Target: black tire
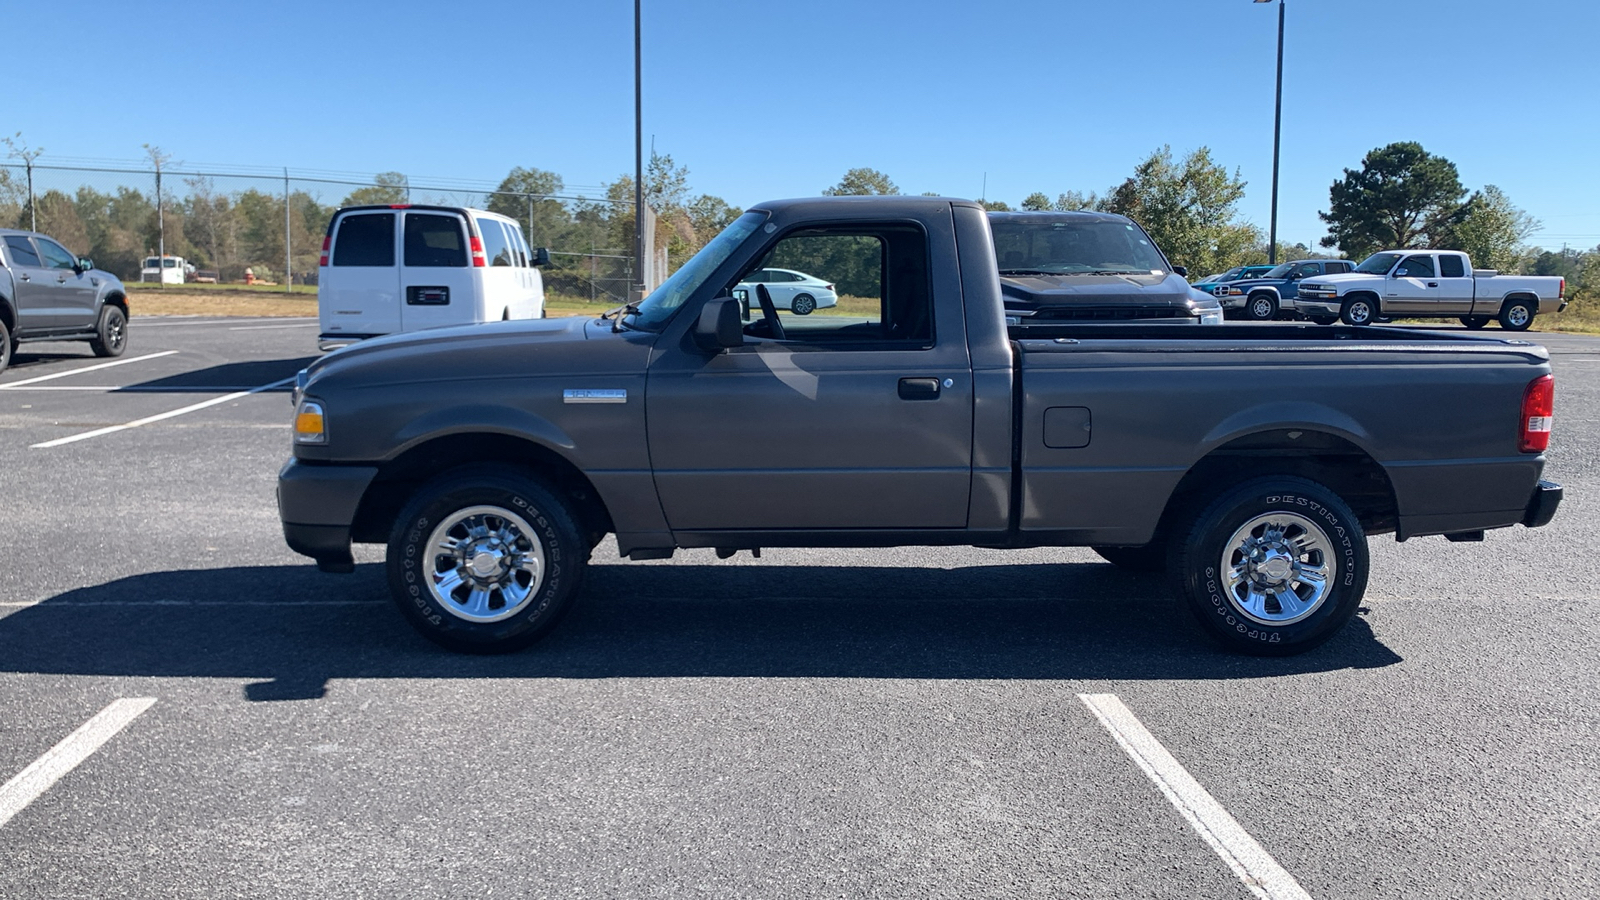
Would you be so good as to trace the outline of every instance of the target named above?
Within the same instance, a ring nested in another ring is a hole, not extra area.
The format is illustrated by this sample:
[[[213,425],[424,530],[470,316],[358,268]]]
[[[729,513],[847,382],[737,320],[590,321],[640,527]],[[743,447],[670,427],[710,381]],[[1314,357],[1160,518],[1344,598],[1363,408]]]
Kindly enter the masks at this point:
[[[1490,322],[1492,317],[1488,316],[1465,316],[1458,318],[1462,325],[1471,330],[1478,330],[1483,328]]]
[[[1327,326],[1333,325],[1339,321],[1339,316],[1309,316],[1310,321],[1318,325]]]
[[[1525,331],[1530,327],[1537,313],[1537,307],[1535,302],[1523,299],[1513,299],[1505,302],[1498,316],[1498,320],[1502,329],[1514,331]]]
[[[487,464],[467,466],[448,472],[423,486],[401,512],[389,539],[386,564],[391,596],[409,622],[426,638],[453,651],[482,654],[511,652],[530,646],[558,623],[576,595],[591,546],[577,527],[577,516],[564,500],[517,468]],[[540,554],[539,579],[521,583],[519,576],[528,572],[514,562]],[[452,569],[441,541],[455,542],[460,565]],[[473,565],[497,565],[496,573],[478,580]],[[480,593],[484,600],[475,609],[473,601]],[[446,584],[436,588],[435,574]],[[495,548],[506,548],[512,552],[500,555]],[[476,549],[471,561],[464,554]],[[452,575],[457,587],[448,587]]]
[[[97,326],[96,337],[91,340],[90,345],[93,352],[97,357],[115,357],[124,354],[127,342],[127,317],[120,307],[109,303],[102,306]]]
[[[817,307],[815,299],[810,294],[799,294],[792,300],[790,309],[793,314],[802,316],[811,314]]]
[[[9,366],[14,350],[11,334],[4,321],[0,319],[0,372],[2,372]]]
[[[1254,321],[1269,321],[1275,318],[1279,312],[1279,302],[1277,297],[1267,292],[1259,292],[1248,296],[1245,308],[1245,317]]]
[[[1138,572],[1160,572],[1165,570],[1168,556],[1166,544],[1158,542],[1139,546],[1092,546],[1092,550],[1108,562],[1122,569]]]
[[[1318,646],[1343,628],[1359,609],[1368,578],[1369,560],[1365,533],[1353,512],[1333,491],[1313,481],[1293,476],[1266,476],[1237,485],[1204,507],[1180,540],[1173,542],[1169,564],[1177,591],[1207,633],[1229,650],[1253,655],[1286,657]],[[1230,587],[1229,566],[1250,567],[1244,578]],[[1328,576],[1320,593],[1315,580],[1301,578],[1319,570]],[[1257,555],[1252,562],[1243,551],[1248,546]],[[1251,593],[1251,582],[1265,589]]]
[[[1340,318],[1344,323],[1354,326],[1361,326],[1370,325],[1379,315],[1380,311],[1377,307],[1377,303],[1367,295],[1355,295],[1346,299],[1342,305]]]

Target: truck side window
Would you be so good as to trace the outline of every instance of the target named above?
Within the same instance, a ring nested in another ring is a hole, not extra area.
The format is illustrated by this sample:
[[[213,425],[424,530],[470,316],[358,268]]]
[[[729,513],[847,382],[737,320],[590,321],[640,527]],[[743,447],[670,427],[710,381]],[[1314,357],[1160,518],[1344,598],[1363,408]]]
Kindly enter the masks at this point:
[[[74,269],[76,265],[76,259],[69,251],[52,241],[44,238],[38,238],[36,243],[42,257],[48,267],[59,269]]]
[[[1460,256],[1442,254],[1439,258],[1440,276],[1448,278],[1456,278],[1465,277],[1465,269]]]
[[[30,241],[26,236],[16,235],[11,235],[4,238],[6,244],[10,251],[11,257],[14,265],[32,267],[42,267],[42,264]]]
[[[391,213],[349,215],[342,218],[339,224],[332,262],[333,266],[389,267],[395,264],[394,232],[395,228],[395,215]]]
[[[841,349],[871,345],[877,348],[916,349],[932,346],[933,310],[926,235],[916,226],[898,225],[875,227],[858,225],[809,228],[787,234],[731,288],[748,301],[748,334],[766,336],[765,319],[755,287],[765,284],[789,341],[839,345]]]
[[[1397,276],[1416,278],[1424,278],[1435,277],[1435,270],[1431,256],[1420,255],[1408,257],[1396,272]]]
[[[404,265],[408,267],[466,267],[468,263],[465,242],[462,232],[462,222],[457,216],[420,213],[410,213],[406,215],[404,239],[405,253]]]

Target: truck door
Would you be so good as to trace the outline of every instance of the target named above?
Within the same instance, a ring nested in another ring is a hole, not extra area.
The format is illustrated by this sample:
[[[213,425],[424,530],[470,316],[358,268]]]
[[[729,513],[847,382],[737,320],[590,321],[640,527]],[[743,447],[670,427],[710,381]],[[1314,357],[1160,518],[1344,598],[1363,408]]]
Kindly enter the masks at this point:
[[[481,299],[474,273],[479,272],[486,262],[480,246],[474,256],[469,255],[469,240],[465,217],[452,211],[412,211],[405,213],[403,244],[404,256],[401,270],[403,331],[412,331],[449,325],[468,324],[479,320],[477,306]]]
[[[1450,315],[1461,316],[1470,314],[1473,310],[1474,282],[1462,255],[1451,253],[1442,253],[1438,255],[1439,312]]]
[[[1431,254],[1413,254],[1405,258],[1395,269],[1388,280],[1382,302],[1382,310],[1385,315],[1438,315],[1440,289],[1434,258]]]
[[[40,236],[34,239],[43,263],[51,272],[45,279],[47,288],[53,296],[51,305],[60,311],[62,325],[71,327],[86,328],[95,325],[97,286],[93,284],[87,271],[80,272],[77,267],[77,258],[69,251],[51,239]]]
[[[330,267],[323,275],[318,294],[321,331],[325,334],[356,335],[366,336],[393,333],[401,330],[398,270],[396,264],[396,212],[350,212],[340,216],[335,225]]]
[[[649,373],[647,404],[648,438],[655,482],[669,525],[676,531],[796,529],[893,529],[960,528],[966,526],[971,482],[973,403],[971,365],[964,346],[959,283],[933,280],[925,232],[913,224],[852,225],[809,229],[783,236],[739,277],[720,287],[725,295],[738,281],[751,282],[755,269],[792,268],[838,284],[841,307],[802,317],[778,310],[782,334],[773,333],[751,286],[751,318],[746,345],[712,355],[697,351],[691,343],[665,342]]]
[[[57,273],[44,264],[30,237],[26,235],[5,235],[4,240],[7,247],[15,293],[14,299],[18,316],[18,333],[66,327],[70,324],[70,310],[66,309],[55,291]]]

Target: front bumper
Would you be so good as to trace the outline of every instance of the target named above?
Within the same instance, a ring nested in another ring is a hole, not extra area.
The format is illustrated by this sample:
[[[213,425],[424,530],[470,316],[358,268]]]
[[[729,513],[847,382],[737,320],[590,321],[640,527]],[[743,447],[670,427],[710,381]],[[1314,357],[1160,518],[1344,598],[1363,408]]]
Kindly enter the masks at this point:
[[[308,465],[291,458],[280,471],[277,495],[280,516],[286,541],[292,550],[315,559],[320,570],[330,572],[351,572],[354,566],[350,545],[351,528],[363,496],[378,471],[374,466]]]
[[[1293,302],[1296,310],[1306,315],[1327,316],[1339,316],[1342,311],[1342,302],[1337,298],[1308,298],[1302,295]]]
[[[1528,527],[1542,527],[1552,520],[1563,497],[1563,487],[1557,483],[1540,480],[1527,506],[1522,524]]]

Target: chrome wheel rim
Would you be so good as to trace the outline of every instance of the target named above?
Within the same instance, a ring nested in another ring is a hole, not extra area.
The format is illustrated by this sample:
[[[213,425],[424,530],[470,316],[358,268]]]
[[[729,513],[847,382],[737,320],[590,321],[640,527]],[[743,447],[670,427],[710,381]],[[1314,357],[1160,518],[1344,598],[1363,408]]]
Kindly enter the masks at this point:
[[[1270,301],[1265,299],[1259,299],[1254,302],[1252,310],[1255,317],[1259,319],[1266,319],[1271,315],[1272,309]]]
[[[525,609],[537,595],[545,574],[545,551],[533,528],[518,514],[497,506],[482,505],[459,510],[442,520],[428,538],[425,572],[432,597],[452,615],[473,623],[488,623],[506,619]]]
[[[1349,317],[1353,324],[1365,324],[1371,317],[1371,311],[1369,306],[1363,302],[1358,302],[1351,305]]]
[[[1312,520],[1293,512],[1272,512],[1251,519],[1235,531],[1223,548],[1220,570],[1225,580],[1224,590],[1235,609],[1245,617],[1261,624],[1280,626],[1298,622],[1315,613],[1326,600],[1338,573],[1338,562],[1329,537]]]
[[[1513,306],[1507,313],[1507,319],[1510,324],[1519,327],[1528,323],[1530,317],[1529,312],[1526,307],[1520,306]]]

